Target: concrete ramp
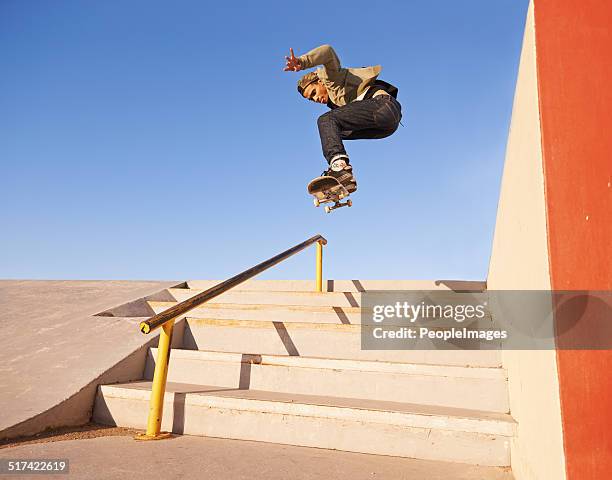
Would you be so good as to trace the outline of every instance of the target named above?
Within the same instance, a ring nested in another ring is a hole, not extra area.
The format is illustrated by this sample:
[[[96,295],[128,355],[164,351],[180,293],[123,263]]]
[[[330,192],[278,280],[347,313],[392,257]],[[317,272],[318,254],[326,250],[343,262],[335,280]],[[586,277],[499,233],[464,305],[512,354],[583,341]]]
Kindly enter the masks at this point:
[[[164,300],[167,288],[179,286],[179,282],[141,281],[55,281],[3,280],[0,284],[0,320],[3,330],[0,346],[0,405],[4,406],[0,420],[0,439],[38,433],[48,428],[83,424],[89,421],[98,383],[122,382],[141,378],[148,348],[156,344],[157,336],[143,336],[137,327],[141,315],[149,316],[146,311],[140,312],[138,300],[145,297]],[[126,305],[116,312],[127,316],[118,316],[112,311],[121,305]],[[97,315],[108,310],[107,316]]]

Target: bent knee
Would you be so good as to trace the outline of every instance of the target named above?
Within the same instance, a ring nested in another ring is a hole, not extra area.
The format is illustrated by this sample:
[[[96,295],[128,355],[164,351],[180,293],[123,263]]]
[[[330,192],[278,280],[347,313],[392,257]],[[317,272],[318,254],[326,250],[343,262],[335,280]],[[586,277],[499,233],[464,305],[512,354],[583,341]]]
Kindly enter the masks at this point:
[[[317,125],[318,123],[319,129],[322,125],[329,124],[332,120],[333,122],[332,112],[331,110],[319,116],[317,120]]]

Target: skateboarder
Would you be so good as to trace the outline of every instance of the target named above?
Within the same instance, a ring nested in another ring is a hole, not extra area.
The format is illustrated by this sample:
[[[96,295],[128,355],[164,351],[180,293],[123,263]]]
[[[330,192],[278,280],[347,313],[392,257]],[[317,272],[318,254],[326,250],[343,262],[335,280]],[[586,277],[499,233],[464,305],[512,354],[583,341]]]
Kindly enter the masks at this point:
[[[395,132],[401,119],[401,106],[396,99],[398,89],[392,85],[377,79],[382,69],[381,65],[359,68],[342,68],[337,54],[330,45],[322,45],[296,58],[292,48],[287,58],[285,71],[299,71],[321,65],[321,67],[301,77],[298,82],[297,89],[302,96],[309,100],[327,105],[331,110],[318,117],[318,127],[324,156],[330,166],[321,176],[333,176],[351,193],[355,191],[357,185],[348,156],[343,144],[343,140],[384,138]]]

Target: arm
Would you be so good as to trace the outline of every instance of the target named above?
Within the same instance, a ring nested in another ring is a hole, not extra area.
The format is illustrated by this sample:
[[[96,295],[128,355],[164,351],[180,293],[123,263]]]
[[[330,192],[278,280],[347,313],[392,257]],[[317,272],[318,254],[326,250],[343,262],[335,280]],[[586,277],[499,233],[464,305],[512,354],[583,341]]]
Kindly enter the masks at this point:
[[[340,61],[333,48],[329,45],[322,45],[297,58],[298,59],[302,69],[312,68],[319,65],[323,65],[327,72],[339,71],[340,67]]]

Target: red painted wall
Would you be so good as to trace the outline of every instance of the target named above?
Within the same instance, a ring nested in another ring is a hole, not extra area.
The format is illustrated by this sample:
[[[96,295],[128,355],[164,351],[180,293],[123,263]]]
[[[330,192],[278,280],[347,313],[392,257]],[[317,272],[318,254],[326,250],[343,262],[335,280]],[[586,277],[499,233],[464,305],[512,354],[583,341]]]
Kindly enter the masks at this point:
[[[552,289],[573,289],[612,290],[612,131],[612,0],[534,0],[537,62],[549,245]],[[557,351],[564,440],[568,480],[580,480],[612,478],[612,350],[591,351],[563,350]],[[599,316],[589,318],[589,329],[606,331],[602,322],[612,322]]]

